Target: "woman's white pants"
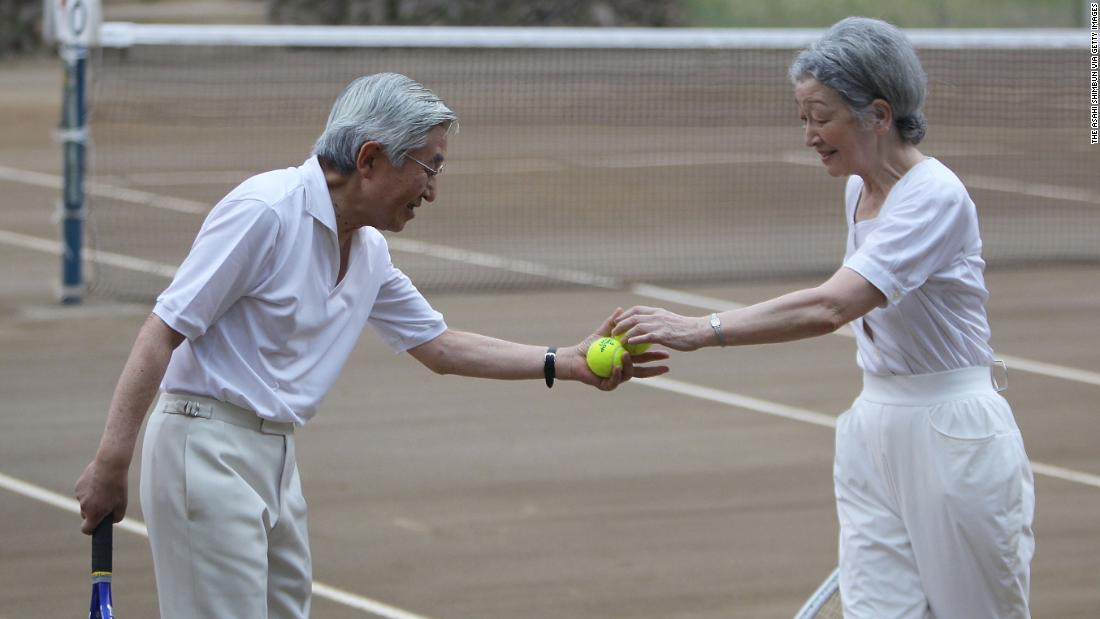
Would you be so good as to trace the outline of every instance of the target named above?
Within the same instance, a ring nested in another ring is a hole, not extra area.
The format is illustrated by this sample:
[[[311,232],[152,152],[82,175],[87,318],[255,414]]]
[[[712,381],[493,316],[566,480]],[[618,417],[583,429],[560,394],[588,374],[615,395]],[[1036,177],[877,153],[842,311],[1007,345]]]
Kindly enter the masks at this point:
[[[1033,555],[1034,480],[1022,439],[1008,403],[993,389],[989,367],[976,367],[935,374],[908,376],[865,376],[863,392],[838,420],[834,477],[840,532],[840,579],[845,619],[1028,619],[1030,561]]]

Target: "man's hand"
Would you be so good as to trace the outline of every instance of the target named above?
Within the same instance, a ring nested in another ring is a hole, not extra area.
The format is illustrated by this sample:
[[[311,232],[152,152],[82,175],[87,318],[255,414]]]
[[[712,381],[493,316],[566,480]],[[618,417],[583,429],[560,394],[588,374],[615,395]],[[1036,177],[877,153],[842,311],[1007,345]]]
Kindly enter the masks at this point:
[[[622,366],[613,368],[611,376],[605,379],[594,374],[588,366],[586,358],[588,349],[592,343],[601,338],[610,336],[612,328],[622,313],[622,309],[618,308],[596,331],[574,346],[561,349],[558,354],[558,376],[564,380],[574,380],[594,386],[604,391],[611,391],[623,382],[635,377],[644,378],[666,374],[669,370],[668,366],[658,366],[640,365],[669,358],[668,352],[663,351],[649,351],[633,357],[624,351],[622,358]]]
[[[113,514],[114,522],[120,522],[125,515],[128,501],[128,474],[127,467],[108,464],[95,459],[87,466],[75,485],[74,493],[80,504],[80,513],[83,520],[81,527],[82,532],[90,535],[103,518]]]

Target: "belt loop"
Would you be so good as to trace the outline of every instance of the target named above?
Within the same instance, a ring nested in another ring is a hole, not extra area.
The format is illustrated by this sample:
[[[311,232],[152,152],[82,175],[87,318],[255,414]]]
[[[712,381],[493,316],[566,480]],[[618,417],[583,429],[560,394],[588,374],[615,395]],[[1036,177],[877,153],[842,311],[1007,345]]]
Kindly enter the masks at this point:
[[[1006,391],[1008,388],[1008,371],[1006,362],[998,359],[993,361],[991,368],[991,381],[995,391],[999,393]],[[1001,368],[1001,374],[1003,377],[1003,382],[998,382],[996,368]]]
[[[192,417],[199,417],[208,419],[212,417],[212,411],[210,406],[192,400],[172,399],[165,404],[164,409],[164,413],[182,415]]]
[[[212,416],[212,410],[210,406],[196,401],[188,401],[184,402],[184,414],[189,416],[210,419]]]
[[[260,418],[260,432],[264,434],[272,434],[286,436],[293,434],[294,430],[294,425],[291,423],[274,421],[266,419]]]

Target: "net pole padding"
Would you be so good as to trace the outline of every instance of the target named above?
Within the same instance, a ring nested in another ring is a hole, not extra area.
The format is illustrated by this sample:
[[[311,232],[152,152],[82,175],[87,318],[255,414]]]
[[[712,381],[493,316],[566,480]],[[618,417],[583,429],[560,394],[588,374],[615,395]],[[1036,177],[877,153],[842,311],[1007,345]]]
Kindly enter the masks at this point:
[[[101,27],[101,9],[99,0],[45,0],[46,22],[53,27],[48,37],[57,42],[59,53],[65,64],[65,73],[62,110],[57,139],[63,144],[63,190],[60,207],[61,239],[63,247],[59,298],[62,304],[80,304],[86,291],[82,266],[85,209],[84,184],[86,164],[87,131],[86,122],[86,92],[87,58],[89,48],[98,44],[98,37]]]
[[[766,29],[605,28],[340,26],[193,25],[173,24],[139,24],[124,22],[105,22],[99,30],[99,44],[104,47],[123,48],[142,45],[289,47],[337,48],[342,47],[397,48],[644,49],[798,49],[807,46],[823,34],[824,29]],[[918,49],[1076,49],[1089,47],[1088,31],[1084,29],[908,29],[904,32]]]
[[[62,45],[65,68],[64,96],[60,126],[58,136],[63,146],[63,188],[61,204],[61,232],[63,249],[61,271],[60,302],[69,305],[81,303],[85,292],[84,277],[82,268],[84,221],[84,180],[86,164],[86,144],[87,140],[85,95],[87,48],[79,45]]]

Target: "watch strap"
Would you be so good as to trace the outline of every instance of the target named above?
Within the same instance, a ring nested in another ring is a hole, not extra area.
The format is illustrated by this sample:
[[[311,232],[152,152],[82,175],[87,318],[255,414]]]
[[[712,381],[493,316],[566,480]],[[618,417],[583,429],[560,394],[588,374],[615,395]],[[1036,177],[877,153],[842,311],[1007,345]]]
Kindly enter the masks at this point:
[[[722,331],[722,324],[720,319],[716,313],[712,313],[709,317],[709,323],[713,331],[720,346],[726,346],[726,341]]]
[[[557,348],[551,345],[547,350],[544,356],[544,366],[543,368],[545,381],[548,388],[552,388],[556,374],[556,369],[555,365]]]

